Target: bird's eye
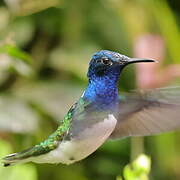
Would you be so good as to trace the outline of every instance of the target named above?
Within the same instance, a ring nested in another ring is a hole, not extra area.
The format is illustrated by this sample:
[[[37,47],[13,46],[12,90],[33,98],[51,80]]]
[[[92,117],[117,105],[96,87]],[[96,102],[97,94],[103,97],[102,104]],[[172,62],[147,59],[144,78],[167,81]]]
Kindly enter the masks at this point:
[[[96,62],[97,63],[101,63],[101,59],[97,59]]]
[[[105,65],[107,65],[111,66],[112,65],[112,61],[107,58],[103,58],[102,60],[101,58],[101,62]]]

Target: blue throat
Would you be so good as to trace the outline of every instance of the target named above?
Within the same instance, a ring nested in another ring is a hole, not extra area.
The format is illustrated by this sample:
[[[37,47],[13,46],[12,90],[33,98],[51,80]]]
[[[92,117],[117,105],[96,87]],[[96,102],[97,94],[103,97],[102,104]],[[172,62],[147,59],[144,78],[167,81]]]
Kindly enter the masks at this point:
[[[117,83],[119,74],[111,74],[111,77],[110,75],[100,76],[95,76],[90,78],[88,86],[86,89],[83,97],[90,101],[95,103],[96,104],[98,108],[103,109],[109,109],[107,110],[113,109],[117,106],[118,100],[118,92]]]

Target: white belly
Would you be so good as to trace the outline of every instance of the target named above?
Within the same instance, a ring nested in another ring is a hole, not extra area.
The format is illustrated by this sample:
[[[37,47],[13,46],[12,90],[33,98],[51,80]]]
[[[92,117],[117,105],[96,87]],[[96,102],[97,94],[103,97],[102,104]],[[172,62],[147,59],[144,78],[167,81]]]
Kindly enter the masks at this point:
[[[42,163],[57,163],[70,164],[85,158],[86,157],[92,153],[105,142],[105,141],[110,135],[114,129],[117,121],[113,115],[112,114],[107,116],[109,117],[103,120],[105,121],[103,121],[93,125],[92,127],[86,129],[79,134],[79,136],[74,139],[73,138],[69,141],[62,141],[56,149],[44,155],[42,155],[32,159],[33,162]]]

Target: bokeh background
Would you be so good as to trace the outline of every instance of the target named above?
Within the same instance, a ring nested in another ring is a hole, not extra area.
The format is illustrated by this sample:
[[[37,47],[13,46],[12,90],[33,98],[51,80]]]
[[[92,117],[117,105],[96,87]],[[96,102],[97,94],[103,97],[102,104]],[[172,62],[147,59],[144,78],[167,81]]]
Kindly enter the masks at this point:
[[[87,83],[86,73],[91,55],[100,49],[107,49],[131,56],[159,59],[160,63],[155,65],[147,65],[129,66],[123,73],[122,78],[119,84],[121,91],[125,91],[137,88],[145,89],[179,84],[180,70],[180,28],[180,2],[176,0],[82,0],[0,0],[0,7],[0,156],[13,152],[22,150],[35,144],[44,139],[55,130],[59,122],[70,107],[81,95]],[[170,132],[162,135],[142,138],[129,138],[118,141],[111,141],[106,143],[94,153],[84,160],[73,165],[67,166],[63,165],[33,164],[22,165],[6,168],[0,167],[0,180],[50,180],[112,180],[122,173],[123,167],[143,152],[149,155],[152,159],[152,167],[150,179],[155,180],[180,180],[180,132]]]

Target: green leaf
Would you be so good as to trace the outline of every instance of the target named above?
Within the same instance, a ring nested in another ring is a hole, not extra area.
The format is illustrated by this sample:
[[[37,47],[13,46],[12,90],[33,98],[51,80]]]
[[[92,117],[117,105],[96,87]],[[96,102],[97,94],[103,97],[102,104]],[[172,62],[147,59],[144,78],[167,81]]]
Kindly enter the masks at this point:
[[[33,63],[32,62],[32,60],[30,56],[25,52],[21,50],[17,47],[12,45],[4,45],[0,47],[0,53],[5,53],[10,56],[15,58],[16,59],[17,59],[21,60],[29,64]]]
[[[0,54],[5,54],[5,56],[2,56],[1,59],[0,70],[10,72],[14,72],[23,76],[27,77],[31,77],[35,75],[35,73],[31,65],[32,64],[32,60],[31,56],[17,47],[13,45],[6,44],[0,47]]]

